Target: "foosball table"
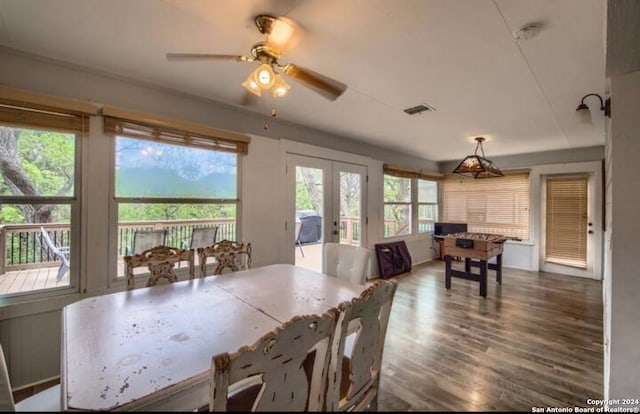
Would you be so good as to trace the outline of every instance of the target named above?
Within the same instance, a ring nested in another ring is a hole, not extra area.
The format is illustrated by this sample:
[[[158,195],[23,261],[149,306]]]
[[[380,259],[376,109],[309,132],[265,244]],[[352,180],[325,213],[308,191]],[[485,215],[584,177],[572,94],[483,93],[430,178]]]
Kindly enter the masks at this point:
[[[484,233],[473,233],[465,232],[446,235],[443,242],[445,261],[445,285],[446,289],[451,289],[451,278],[456,277],[479,282],[479,295],[486,298],[487,292],[487,277],[488,269],[495,270],[497,283],[501,285],[502,277],[502,261],[503,245],[508,238],[500,235]],[[452,269],[452,257],[457,257],[464,258],[465,262],[465,267],[464,271]],[[479,273],[472,273],[472,267],[479,267]],[[492,257],[496,257],[496,263],[487,263]]]

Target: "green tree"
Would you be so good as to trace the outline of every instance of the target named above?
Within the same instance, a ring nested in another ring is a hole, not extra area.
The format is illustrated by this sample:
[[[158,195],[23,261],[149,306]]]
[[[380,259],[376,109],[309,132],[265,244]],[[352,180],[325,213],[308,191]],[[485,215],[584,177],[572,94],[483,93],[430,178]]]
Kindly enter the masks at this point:
[[[2,180],[0,184],[0,194],[6,195],[44,197],[66,196],[73,195],[75,159],[75,135],[56,132],[24,129],[0,126],[0,165],[2,172]],[[33,205],[21,204],[8,207],[3,207],[1,215],[3,222],[10,222],[45,223],[55,221],[68,221],[68,209],[46,204]],[[16,214],[16,209],[22,213],[22,221]]]

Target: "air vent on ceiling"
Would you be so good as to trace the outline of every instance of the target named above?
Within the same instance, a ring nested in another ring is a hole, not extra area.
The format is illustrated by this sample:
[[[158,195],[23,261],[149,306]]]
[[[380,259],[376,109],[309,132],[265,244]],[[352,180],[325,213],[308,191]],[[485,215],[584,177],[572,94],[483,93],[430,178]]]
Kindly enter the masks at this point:
[[[425,104],[421,104],[416,106],[405,109],[404,108],[404,112],[410,115],[413,115],[427,111],[428,112],[432,112],[436,109],[432,107]]]

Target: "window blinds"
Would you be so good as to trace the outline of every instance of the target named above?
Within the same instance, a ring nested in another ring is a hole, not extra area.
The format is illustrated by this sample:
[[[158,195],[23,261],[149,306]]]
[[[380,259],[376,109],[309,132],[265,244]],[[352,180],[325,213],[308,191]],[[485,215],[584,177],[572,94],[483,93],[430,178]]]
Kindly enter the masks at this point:
[[[138,114],[114,108],[106,107],[103,110],[105,133],[135,138],[159,141],[170,144],[192,146],[206,149],[244,154],[248,154],[249,137],[241,134],[178,121]]]
[[[383,164],[383,170],[384,174],[404,178],[417,178],[427,180],[438,181],[444,179],[444,174],[437,172],[423,171],[423,170],[408,168],[387,164]]]
[[[546,184],[546,218],[545,261],[582,268],[587,268],[587,225],[588,215],[587,208],[588,176],[578,177],[556,177],[548,178]]]
[[[26,128],[30,129],[37,128],[62,132],[81,133],[86,133],[89,128],[88,116],[97,114],[98,108],[86,102],[76,101],[37,94],[12,88],[0,87],[0,123],[20,128]]]
[[[529,170],[510,171],[505,171],[505,177],[479,179],[463,178],[451,174],[443,181],[442,222],[462,222],[467,223],[468,231],[473,232],[499,234],[509,237],[521,239],[529,239]]]

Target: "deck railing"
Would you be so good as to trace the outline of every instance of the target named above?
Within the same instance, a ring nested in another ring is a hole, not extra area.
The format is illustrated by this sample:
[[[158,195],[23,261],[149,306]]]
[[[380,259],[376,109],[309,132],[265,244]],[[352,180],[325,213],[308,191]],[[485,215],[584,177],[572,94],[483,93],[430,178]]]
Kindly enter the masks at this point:
[[[68,246],[71,242],[69,223],[44,223],[42,224],[13,224],[0,226],[0,274],[4,274],[6,271],[55,266],[55,256],[47,246],[42,236],[40,228],[42,227],[50,234],[51,238],[56,246]],[[137,221],[119,222],[118,227],[118,255],[125,256],[126,248],[132,245],[133,235],[136,230],[161,229],[167,229],[167,237],[164,244],[173,247],[182,247],[184,242],[190,243],[192,228],[199,227],[219,226],[216,238],[218,241],[223,239],[236,240],[236,218],[230,218],[215,219],[174,220],[154,221]]]
[[[55,266],[55,256],[47,246],[42,237],[40,226],[49,232],[53,241],[56,246],[63,246],[71,244],[69,224],[59,223],[48,223],[44,224],[26,224],[0,225],[0,275],[10,270]],[[173,220],[151,221],[127,221],[118,223],[117,246],[119,256],[125,256],[127,247],[132,247],[133,236],[136,230],[167,229],[166,245],[174,247],[182,247],[184,242],[189,242],[193,228],[198,227],[218,226],[217,240],[229,239],[233,241],[236,237],[236,218],[231,218],[213,219]],[[344,243],[359,244],[361,237],[361,226],[359,217],[340,217],[340,241]],[[385,238],[396,234],[395,221],[391,220],[385,220],[384,227]],[[433,221],[421,220],[419,226],[421,232],[433,230]]]

